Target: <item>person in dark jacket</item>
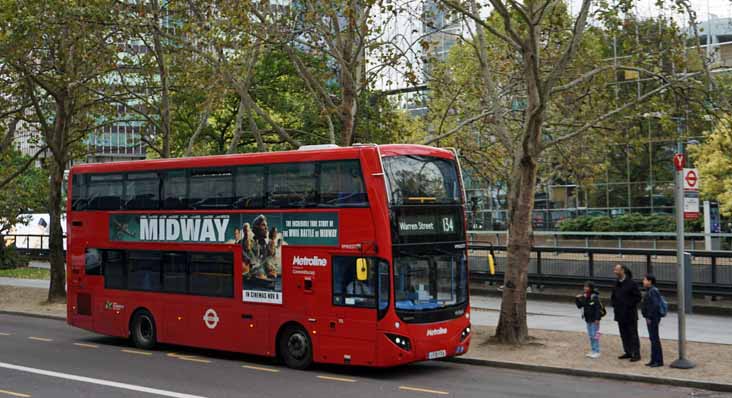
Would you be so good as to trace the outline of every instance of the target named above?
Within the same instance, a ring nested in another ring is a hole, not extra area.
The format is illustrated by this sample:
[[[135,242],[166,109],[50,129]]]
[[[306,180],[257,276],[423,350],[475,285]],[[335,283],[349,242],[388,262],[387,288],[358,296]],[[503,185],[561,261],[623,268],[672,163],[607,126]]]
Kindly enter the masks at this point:
[[[642,315],[646,320],[651,346],[651,361],[645,366],[654,367],[663,367],[663,356],[661,343],[659,333],[659,328],[661,317],[661,306],[662,296],[656,286],[656,280],[655,276],[651,274],[647,274],[643,281],[643,285],[646,291],[642,301],[641,308]]]
[[[624,354],[619,357],[619,359],[630,359],[632,363],[640,360],[640,343],[638,335],[637,323],[638,319],[638,306],[642,298],[640,290],[637,284],[632,278],[632,272],[625,266],[618,264],[613,268],[617,279],[616,285],[612,292],[611,300],[614,311],[614,317],[618,325],[624,351]]]
[[[590,358],[595,359],[600,357],[600,344],[599,340],[600,336],[600,321],[602,317],[601,310],[601,305],[599,297],[599,293],[592,282],[589,281],[584,284],[584,293],[576,296],[576,304],[578,308],[583,309],[583,314],[582,316],[586,323],[588,336],[590,341],[591,352],[585,355]]]

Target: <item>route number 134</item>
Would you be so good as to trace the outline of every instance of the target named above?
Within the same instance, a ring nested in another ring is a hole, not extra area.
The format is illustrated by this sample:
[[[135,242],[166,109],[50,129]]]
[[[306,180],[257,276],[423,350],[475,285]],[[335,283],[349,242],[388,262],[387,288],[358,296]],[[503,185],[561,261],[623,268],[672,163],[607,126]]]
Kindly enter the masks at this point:
[[[443,217],[442,220],[443,232],[454,232],[454,223],[452,218],[450,217]]]

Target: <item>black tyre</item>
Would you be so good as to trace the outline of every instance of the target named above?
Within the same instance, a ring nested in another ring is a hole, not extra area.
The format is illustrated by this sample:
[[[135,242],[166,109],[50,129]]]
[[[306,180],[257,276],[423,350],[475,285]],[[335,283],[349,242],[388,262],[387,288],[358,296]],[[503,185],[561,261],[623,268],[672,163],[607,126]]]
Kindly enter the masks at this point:
[[[133,343],[137,348],[144,349],[152,349],[156,343],[156,328],[153,316],[147,310],[140,310],[135,313],[131,322],[130,336]]]
[[[280,357],[287,366],[294,369],[305,369],[311,365],[313,354],[312,343],[307,333],[302,327],[291,326],[286,328],[280,336],[278,343]]]

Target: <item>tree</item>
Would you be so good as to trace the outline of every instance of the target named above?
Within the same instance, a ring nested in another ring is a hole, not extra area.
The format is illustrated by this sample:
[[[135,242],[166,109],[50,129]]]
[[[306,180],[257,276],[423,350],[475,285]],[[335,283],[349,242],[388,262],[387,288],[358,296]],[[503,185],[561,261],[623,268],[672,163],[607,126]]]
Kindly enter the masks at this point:
[[[102,0],[79,2],[72,2],[57,0],[16,2],[4,0],[0,4],[0,20],[4,21],[3,30],[0,34],[0,64],[8,65],[19,77],[25,97],[32,107],[31,125],[39,130],[50,155],[46,162],[49,174],[48,207],[50,217],[49,256],[51,267],[51,278],[48,299],[52,301],[63,300],[65,296],[65,262],[60,217],[63,210],[62,187],[66,165],[78,154],[77,147],[98,125],[97,120],[104,111],[105,102],[95,94],[115,67],[116,48],[110,44],[118,41],[117,33],[109,19],[111,10],[110,3]]]
[[[12,179],[0,189],[0,269],[5,265],[15,265],[6,263],[6,249],[2,237],[16,225],[28,223],[28,219],[25,214],[45,211],[45,200],[48,196],[48,175],[43,168],[30,168],[26,170],[25,165],[30,157],[21,155],[18,151],[12,148],[0,153],[0,162],[3,166],[0,170],[0,179],[6,179],[10,176],[16,174],[18,170],[25,170]]]
[[[465,1],[440,0],[446,8],[476,25],[473,41],[479,65],[476,78],[480,83],[480,103],[473,115],[457,124],[486,120],[490,123],[491,133],[508,154],[508,227],[507,262],[500,316],[495,338],[504,343],[520,344],[527,341],[528,331],[526,320],[526,289],[532,237],[531,218],[540,160],[547,150],[561,144],[578,140],[584,134],[602,127],[610,119],[656,95],[693,84],[690,79],[699,75],[691,73],[679,76],[632,66],[587,62],[579,56],[587,47],[588,19],[592,11],[595,18],[612,23],[615,19],[614,9],[603,3],[591,10],[592,1],[583,0],[576,15],[570,16],[564,3],[552,0],[538,1],[490,0],[491,17],[486,21],[480,13],[489,8],[473,0]],[[603,105],[594,102],[598,95],[607,95],[604,84],[597,85],[595,81],[606,79],[618,70],[633,70],[651,81],[636,98],[620,103],[609,102]],[[496,45],[508,50],[499,54],[512,69],[508,79],[503,78],[494,61]],[[513,98],[525,103],[525,108],[517,118],[510,118]],[[582,109],[583,118],[566,117],[567,111]]]
[[[717,122],[714,129],[705,133],[705,138],[703,142],[689,147],[694,166],[698,167],[701,177],[701,184],[700,189],[703,196],[710,200],[718,200],[721,214],[728,217],[732,217],[732,116],[727,115]]]
[[[116,104],[128,113],[124,118],[129,122],[134,121],[141,122],[140,138],[158,157],[165,158],[171,157],[172,116],[171,99],[173,88],[173,75],[171,71],[177,43],[164,37],[164,31],[174,29],[169,14],[170,1],[146,0],[134,3],[121,0],[113,0],[114,9],[115,27],[119,32],[122,43],[119,47],[117,67],[109,79],[111,89],[96,92],[108,101]]]
[[[295,3],[289,7],[277,7],[268,2],[262,2],[260,7],[253,7],[252,11],[267,32],[269,42],[281,48],[290,58],[300,76],[320,105],[322,117],[328,122],[330,143],[345,145],[350,145],[362,137],[357,137],[361,108],[370,106],[363,101],[370,101],[370,87],[380,70],[399,61],[394,52],[386,49],[391,44],[382,40],[384,21],[376,21],[374,14],[375,9],[384,5],[381,0],[348,0],[326,1],[317,0]],[[324,65],[331,70],[328,75],[322,74]],[[367,51],[373,54],[369,63],[366,58]]]

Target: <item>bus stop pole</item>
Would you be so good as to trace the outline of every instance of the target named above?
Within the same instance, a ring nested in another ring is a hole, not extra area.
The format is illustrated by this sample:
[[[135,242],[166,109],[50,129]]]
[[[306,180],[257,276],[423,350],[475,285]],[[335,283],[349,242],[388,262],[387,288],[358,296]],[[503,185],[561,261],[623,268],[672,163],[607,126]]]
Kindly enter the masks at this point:
[[[684,209],[683,170],[683,163],[680,167],[676,166],[675,181],[676,245],[677,274],[678,320],[678,359],[671,363],[671,368],[688,369],[694,368],[695,364],[686,358],[686,298],[684,240]],[[678,144],[677,154],[684,154],[683,148],[683,144],[680,140]],[[688,300],[692,300],[691,296]]]

